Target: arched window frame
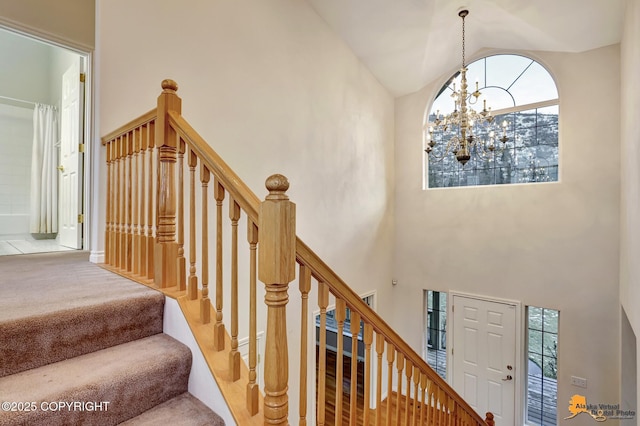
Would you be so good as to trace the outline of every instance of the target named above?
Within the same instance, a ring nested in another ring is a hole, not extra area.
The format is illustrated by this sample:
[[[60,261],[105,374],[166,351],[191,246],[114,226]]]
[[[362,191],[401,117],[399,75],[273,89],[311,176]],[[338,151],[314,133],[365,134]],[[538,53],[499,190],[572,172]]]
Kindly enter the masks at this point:
[[[438,168],[438,173],[442,173],[440,182],[432,182],[434,166],[430,171],[430,157],[425,151],[423,189],[527,183],[554,182],[559,181],[560,158],[559,153],[559,100],[558,87],[552,74],[544,63],[538,59],[519,53],[493,53],[474,60],[468,65],[468,69],[482,61],[484,65],[484,87],[479,87],[481,92],[491,89],[499,89],[510,95],[514,106],[504,107],[492,110],[492,114],[500,123],[506,116],[509,124],[507,131],[510,140],[508,152],[512,158],[512,167],[505,172],[505,167],[497,167],[505,158],[493,159],[493,166],[485,166],[481,163],[470,161],[468,166],[464,167],[456,162],[453,153],[447,161],[456,166],[447,171]],[[545,71],[556,95],[552,98],[518,105],[509,90],[526,72],[534,64]],[[514,80],[507,88],[487,84],[486,67],[487,60],[497,56],[511,56],[526,59],[530,64],[518,74],[514,71]],[[460,74],[459,69],[445,82],[427,108],[424,115],[423,149],[426,149],[428,141],[426,130],[433,116],[435,103],[444,91],[452,92],[451,84]],[[545,126],[539,118],[555,110],[555,119],[547,123],[555,134],[555,141],[551,144],[539,144],[538,131]],[[535,143],[525,142],[532,139],[522,137],[522,130],[527,128],[518,123],[517,115],[528,113],[535,115]],[[540,155],[530,155],[534,146],[551,147],[555,152],[555,163],[547,161]],[[470,92],[473,91],[473,77],[468,74]],[[487,170],[490,175],[487,182]],[[479,171],[485,174],[481,177]],[[490,101],[487,106],[491,106]]]

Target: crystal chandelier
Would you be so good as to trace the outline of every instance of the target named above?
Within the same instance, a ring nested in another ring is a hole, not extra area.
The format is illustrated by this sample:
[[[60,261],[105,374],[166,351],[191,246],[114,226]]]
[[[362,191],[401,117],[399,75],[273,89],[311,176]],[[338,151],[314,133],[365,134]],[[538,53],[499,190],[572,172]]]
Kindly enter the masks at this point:
[[[477,113],[471,106],[477,103],[481,93],[478,87],[478,82],[475,83],[475,91],[469,94],[466,75],[467,71],[465,60],[465,19],[470,11],[462,9],[458,14],[462,19],[462,67],[460,71],[460,90],[456,90],[456,86],[453,82],[453,92],[451,96],[454,101],[454,111],[444,116],[437,111],[433,119],[425,127],[427,146],[425,150],[432,161],[441,161],[451,152],[463,166],[470,160],[472,154],[482,158],[490,158],[490,154],[496,151],[501,152],[506,148],[506,143],[509,139],[506,134],[508,124],[505,120],[502,124],[502,136],[498,137],[494,128],[494,118],[491,113],[491,107],[487,108],[486,98],[483,102],[483,110]],[[445,148],[438,149],[440,145],[446,144]],[[445,139],[452,135],[448,141]],[[496,144],[496,140],[502,143]]]

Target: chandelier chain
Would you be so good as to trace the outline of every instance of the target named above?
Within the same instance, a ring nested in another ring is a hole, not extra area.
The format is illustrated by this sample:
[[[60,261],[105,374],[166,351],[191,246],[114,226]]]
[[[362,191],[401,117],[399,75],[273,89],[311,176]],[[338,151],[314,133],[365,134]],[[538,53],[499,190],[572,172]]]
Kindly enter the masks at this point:
[[[465,68],[465,16],[462,16],[462,68]]]

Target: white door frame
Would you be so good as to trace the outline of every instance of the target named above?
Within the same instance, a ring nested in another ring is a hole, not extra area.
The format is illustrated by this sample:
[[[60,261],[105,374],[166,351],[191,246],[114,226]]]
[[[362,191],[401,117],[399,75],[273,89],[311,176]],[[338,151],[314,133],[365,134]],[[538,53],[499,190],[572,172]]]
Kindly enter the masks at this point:
[[[516,424],[524,419],[523,402],[526,401],[526,369],[523,360],[524,354],[525,334],[523,329],[524,319],[524,313],[521,302],[507,299],[486,296],[456,291],[449,291],[447,307],[447,333],[451,333],[447,337],[447,341],[453,342],[454,319],[453,306],[453,302],[454,296],[476,299],[483,301],[503,304],[515,307],[515,317],[516,321],[515,328],[515,349],[514,384],[514,414]],[[451,351],[447,349],[447,366],[451,366],[447,369],[447,382],[453,386],[453,375],[454,363],[452,357]],[[483,416],[486,413],[478,413]]]
[[[94,170],[100,170],[99,164],[93,165],[93,161],[102,158],[98,155],[93,156],[94,132],[93,73],[93,49],[89,46],[77,43],[20,23],[0,16],[0,28],[13,32],[37,41],[43,42],[52,46],[66,49],[81,56],[84,64],[85,76],[84,103],[84,126],[83,135],[84,151],[83,192],[82,212],[84,219],[82,234],[82,250],[86,251],[90,249],[93,237],[91,230],[94,225],[92,220],[94,213],[92,206],[96,205],[93,199]],[[104,261],[104,251],[94,257],[93,253],[91,260],[95,262]],[[100,179],[97,175],[94,179]]]

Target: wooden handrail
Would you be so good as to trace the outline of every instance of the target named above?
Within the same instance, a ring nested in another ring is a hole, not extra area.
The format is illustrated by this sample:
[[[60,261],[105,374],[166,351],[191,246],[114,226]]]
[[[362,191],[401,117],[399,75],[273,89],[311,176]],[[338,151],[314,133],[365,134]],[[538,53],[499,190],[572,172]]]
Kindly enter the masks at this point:
[[[248,225],[247,240],[251,254],[250,350],[246,398],[246,407],[250,417],[259,412],[258,402],[261,398],[256,381],[256,346],[255,281],[258,274],[266,289],[265,303],[268,311],[263,414],[266,424],[287,424],[289,403],[287,394],[288,366],[286,314],[289,284],[295,276],[296,261],[301,267],[300,292],[302,301],[301,343],[301,375],[300,424],[306,424],[306,393],[308,385],[306,377],[308,297],[312,287],[311,278],[317,280],[321,325],[325,323],[329,293],[336,298],[338,329],[343,330],[347,306],[351,311],[353,324],[349,329],[352,355],[356,349],[362,319],[366,364],[364,418],[369,423],[369,396],[376,396],[375,423],[381,425],[381,375],[385,351],[388,375],[386,407],[387,423],[393,416],[400,425],[402,412],[405,421],[436,417],[460,424],[493,425],[493,415],[489,412],[484,420],[374,311],[315,253],[295,233],[295,206],[287,197],[288,182],[284,176],[274,174],[266,181],[269,194],[263,203],[181,115],[181,99],[176,95],[177,83],[165,79],[157,107],[104,136],[102,142],[107,151],[107,191],[106,262],[121,274],[153,281],[160,289],[175,285],[185,298],[199,305],[200,324],[209,324],[211,310],[215,315],[213,346],[215,352],[230,350],[228,359],[231,382],[240,380],[238,344],[238,244],[237,225],[243,211]],[[222,206],[226,192],[229,196],[231,228],[231,325],[225,325],[222,313],[223,288],[222,271]],[[216,203],[215,242],[216,283],[214,300],[209,300],[209,233],[207,199],[210,174],[213,179],[213,197]],[[356,387],[357,363],[352,363],[349,415],[350,424],[356,424]],[[318,424],[324,424],[325,381],[322,375],[318,381]],[[195,175],[197,168],[202,189],[201,215],[197,217],[195,197]],[[201,271],[196,271],[196,225],[201,227]],[[184,210],[184,164],[189,168],[188,214]],[[320,333],[319,366],[325,367],[326,331]],[[377,359],[377,389],[370,389],[372,359]],[[336,416],[342,416],[342,391],[336,393]],[[338,381],[342,376],[342,355],[336,358]],[[189,251],[188,285],[185,285],[187,272],[185,249]],[[342,352],[343,340],[337,339],[338,353]],[[392,375],[397,379],[397,392],[393,390]],[[185,216],[189,219],[189,232],[185,233]],[[260,261],[256,268],[256,247]],[[198,280],[202,284],[199,296]]]
[[[114,130],[101,138],[102,146],[109,142],[121,136],[154,120],[157,116],[157,108],[153,108],[153,109],[135,119],[134,119],[127,123]]]
[[[212,173],[219,178],[224,188],[226,189],[254,223],[258,223],[258,212],[261,200],[255,194],[237,175],[212,148],[193,128],[180,114],[170,111],[168,114],[170,126],[177,132],[179,137],[187,141],[190,147],[207,166]]]
[[[310,270],[313,277],[329,286],[332,293],[345,301],[353,310],[358,312],[364,322],[372,325],[375,331],[384,336],[387,341],[391,341],[398,350],[415,365],[419,366],[420,370],[433,372],[429,378],[449,394],[454,396],[454,400],[468,412],[476,414],[478,421],[483,421],[466,401],[460,397],[454,389],[431,368],[379,315],[364,302],[360,296],[356,293],[313,251],[298,237],[296,243],[296,254],[297,262]]]

